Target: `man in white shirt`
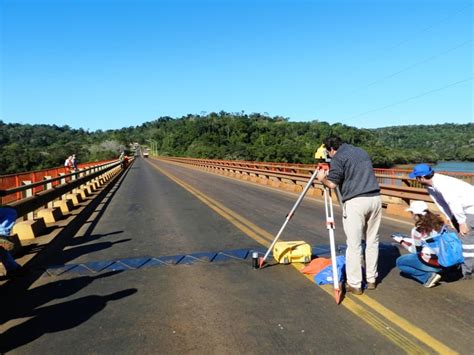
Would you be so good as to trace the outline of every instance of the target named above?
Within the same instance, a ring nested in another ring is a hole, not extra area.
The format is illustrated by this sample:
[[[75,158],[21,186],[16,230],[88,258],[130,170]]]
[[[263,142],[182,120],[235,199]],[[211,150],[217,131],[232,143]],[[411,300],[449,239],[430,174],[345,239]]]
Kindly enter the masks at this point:
[[[426,186],[431,197],[438,207],[458,231],[463,247],[463,252],[464,262],[462,265],[462,271],[465,279],[470,279],[474,268],[474,186],[462,180],[449,176],[435,173],[429,165],[425,164],[417,164],[409,175],[410,178],[414,178]]]

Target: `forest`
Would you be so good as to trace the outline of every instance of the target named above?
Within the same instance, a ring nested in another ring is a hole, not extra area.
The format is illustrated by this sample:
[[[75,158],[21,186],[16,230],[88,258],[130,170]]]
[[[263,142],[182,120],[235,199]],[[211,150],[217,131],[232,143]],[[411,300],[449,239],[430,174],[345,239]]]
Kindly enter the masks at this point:
[[[334,124],[319,121],[305,122],[291,122],[288,118],[258,114],[230,113],[222,111],[199,115],[190,114],[180,118],[162,117],[135,127],[131,126],[116,130],[96,131],[91,132],[66,126],[17,124],[7,124],[0,120],[0,175],[30,171],[61,166],[66,157],[74,153],[81,162],[99,161],[118,157],[123,150],[130,154],[132,143],[156,149],[159,155],[220,159],[299,163],[313,163],[313,154],[324,138],[330,135],[338,135],[346,142],[364,148],[370,155],[375,167],[391,167],[400,164],[457,160],[462,161],[474,161],[474,123],[454,124],[396,126],[373,129],[362,129],[338,123]]]

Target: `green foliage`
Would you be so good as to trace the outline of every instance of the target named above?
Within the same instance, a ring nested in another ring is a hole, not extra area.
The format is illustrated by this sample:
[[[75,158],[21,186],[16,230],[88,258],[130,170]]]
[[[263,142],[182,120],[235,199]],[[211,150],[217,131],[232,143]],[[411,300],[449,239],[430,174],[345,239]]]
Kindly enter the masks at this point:
[[[331,125],[325,122],[290,122],[282,117],[270,117],[259,114],[227,113],[223,111],[204,116],[190,115],[177,119],[163,117],[135,128],[141,138],[138,142],[145,143],[147,138],[158,142],[158,153],[162,155],[219,159],[265,161],[301,163],[312,163],[314,152],[323,139],[331,135],[338,135],[345,141],[368,150],[376,167],[391,167],[395,165],[422,162],[435,162],[439,160],[454,160],[473,161],[474,149],[474,124],[415,125],[374,129],[359,129],[339,123]]]
[[[393,163],[399,164],[406,163],[435,162],[439,160],[448,161],[452,160],[467,161],[474,161],[473,157],[474,153],[474,123],[467,124],[456,124],[422,125],[387,127],[372,130],[378,142],[396,152],[404,152],[406,156],[400,156]]]
[[[108,138],[109,134],[103,134],[103,132],[89,133],[81,129],[75,130],[67,126],[34,125],[6,124],[0,120],[0,175],[16,173],[62,166],[66,158],[74,153],[80,162],[96,161],[118,157],[120,151],[117,147],[123,146],[123,143],[115,143],[114,149],[96,148]]]
[[[388,127],[376,129],[359,129],[339,123],[331,125],[326,122],[289,122],[286,118],[279,116],[271,117],[257,113],[248,115],[243,113],[229,113],[222,111],[218,113],[213,112],[206,115],[189,115],[176,119],[169,117],[161,117],[154,121],[145,123],[140,126],[104,131],[88,132],[81,129],[77,130],[64,126],[5,124],[0,120],[0,146],[2,150],[0,157],[0,175],[60,166],[66,157],[75,153],[80,162],[93,161],[116,158],[122,150],[126,149],[134,142],[150,147],[149,140],[157,141],[158,154],[163,155],[218,159],[300,163],[313,163],[314,152],[321,143],[323,139],[331,135],[339,135],[344,141],[364,148],[371,155],[374,165],[378,167],[390,167],[396,164],[401,164],[447,160],[474,161],[474,124],[465,124],[421,125]]]

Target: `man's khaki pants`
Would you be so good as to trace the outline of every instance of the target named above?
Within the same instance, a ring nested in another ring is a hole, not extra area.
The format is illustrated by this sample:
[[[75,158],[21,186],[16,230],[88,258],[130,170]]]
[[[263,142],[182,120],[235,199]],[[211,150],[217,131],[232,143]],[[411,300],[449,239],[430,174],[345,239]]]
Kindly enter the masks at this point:
[[[351,287],[361,288],[362,280],[362,266],[363,258],[361,242],[364,238],[366,242],[365,255],[365,269],[367,282],[375,282],[377,275],[378,256],[379,250],[379,239],[378,232],[382,215],[381,196],[373,196],[371,197],[356,197],[349,200],[344,203],[344,207],[343,228],[347,238],[346,263],[346,268],[347,282]]]

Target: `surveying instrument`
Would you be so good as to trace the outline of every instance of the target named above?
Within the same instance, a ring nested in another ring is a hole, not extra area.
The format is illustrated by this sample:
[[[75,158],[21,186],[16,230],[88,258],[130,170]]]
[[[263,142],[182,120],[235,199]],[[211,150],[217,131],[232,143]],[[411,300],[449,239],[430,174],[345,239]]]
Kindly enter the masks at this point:
[[[259,268],[263,267],[265,261],[272,250],[276,242],[277,242],[286,226],[291,219],[304,198],[307,192],[312,185],[315,178],[320,171],[325,171],[326,175],[329,170],[329,160],[326,148],[323,143],[317,150],[315,154],[315,158],[317,162],[316,168],[293,207],[287,215],[284,222],[273,241],[264,255],[265,256],[259,258]],[[339,282],[339,277],[337,268],[335,239],[334,235],[335,225],[333,212],[332,195],[331,189],[324,185],[323,185],[326,219],[326,226],[329,233],[333,283],[334,291],[334,297],[337,304],[340,303],[342,294]],[[342,207],[342,201],[338,187],[336,190],[336,195]]]

